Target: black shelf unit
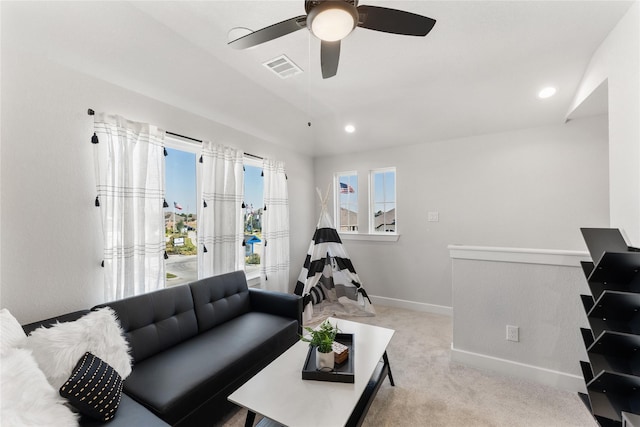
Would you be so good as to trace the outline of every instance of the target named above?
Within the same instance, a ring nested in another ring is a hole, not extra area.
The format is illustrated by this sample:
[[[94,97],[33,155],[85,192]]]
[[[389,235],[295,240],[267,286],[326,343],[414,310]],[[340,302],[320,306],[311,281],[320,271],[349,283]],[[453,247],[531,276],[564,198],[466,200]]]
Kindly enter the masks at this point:
[[[581,231],[593,261],[580,263],[592,295],[580,295],[590,327],[580,329],[589,360],[580,362],[588,394],[579,394],[601,427],[622,426],[622,412],[640,414],[640,250],[627,246],[619,230],[603,228],[582,228]]]

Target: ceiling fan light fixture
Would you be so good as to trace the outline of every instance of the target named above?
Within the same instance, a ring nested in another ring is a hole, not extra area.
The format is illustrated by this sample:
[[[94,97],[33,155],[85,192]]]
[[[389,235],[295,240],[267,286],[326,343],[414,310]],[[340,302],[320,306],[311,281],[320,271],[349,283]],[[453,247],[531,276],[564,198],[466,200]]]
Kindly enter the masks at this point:
[[[358,19],[358,13],[356,7],[343,1],[328,1],[315,6],[309,13],[307,19],[307,26],[315,36],[324,41],[331,42],[341,40],[351,33],[356,26]]]

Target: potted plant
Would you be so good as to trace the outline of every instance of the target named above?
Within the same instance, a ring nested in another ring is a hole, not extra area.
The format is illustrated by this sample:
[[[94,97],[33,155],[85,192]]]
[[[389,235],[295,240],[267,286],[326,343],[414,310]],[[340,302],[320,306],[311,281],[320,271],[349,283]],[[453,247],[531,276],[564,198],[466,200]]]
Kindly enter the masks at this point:
[[[333,345],[336,335],[339,331],[337,325],[333,326],[327,319],[318,328],[314,329],[307,327],[304,329],[309,333],[309,337],[301,336],[301,340],[308,343],[315,348],[316,369],[324,371],[333,371],[335,359],[334,358]]]

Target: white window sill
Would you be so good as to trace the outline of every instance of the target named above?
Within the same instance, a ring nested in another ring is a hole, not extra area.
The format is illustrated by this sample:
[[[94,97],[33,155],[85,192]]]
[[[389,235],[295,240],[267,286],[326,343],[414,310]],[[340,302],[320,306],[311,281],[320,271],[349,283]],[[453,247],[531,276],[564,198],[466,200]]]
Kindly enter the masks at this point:
[[[399,240],[400,234],[392,233],[378,233],[374,234],[356,233],[339,233],[341,239],[344,240],[369,241],[376,241],[395,242]]]
[[[259,272],[253,272],[249,274],[248,275],[245,271],[248,287],[260,287],[261,284]]]

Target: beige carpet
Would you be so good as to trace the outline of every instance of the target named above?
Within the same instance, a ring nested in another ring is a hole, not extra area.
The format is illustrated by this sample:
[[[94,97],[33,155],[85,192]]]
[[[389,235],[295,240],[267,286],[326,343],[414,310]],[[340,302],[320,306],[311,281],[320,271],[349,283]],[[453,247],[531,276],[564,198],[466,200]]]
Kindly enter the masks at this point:
[[[389,359],[396,386],[392,388],[387,379],[380,389],[369,411],[363,427],[381,426],[519,426],[544,427],[567,426],[591,427],[598,426],[576,394],[559,390],[534,383],[468,367],[450,361],[450,347],[452,339],[452,322],[450,317],[376,305],[377,317],[351,319],[396,330],[388,350]],[[247,410],[239,409],[220,425],[238,427],[244,425]]]

